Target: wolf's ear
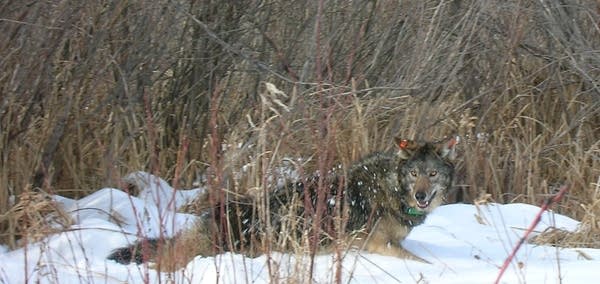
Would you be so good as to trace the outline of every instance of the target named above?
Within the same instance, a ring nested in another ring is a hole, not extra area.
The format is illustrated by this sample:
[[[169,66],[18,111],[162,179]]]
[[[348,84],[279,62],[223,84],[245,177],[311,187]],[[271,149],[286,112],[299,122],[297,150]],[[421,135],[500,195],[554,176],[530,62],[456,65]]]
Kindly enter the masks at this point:
[[[447,160],[452,161],[456,158],[456,153],[455,149],[456,144],[458,144],[460,140],[460,136],[455,136],[446,141],[441,143],[438,147],[438,152],[440,156],[441,157]]]
[[[398,148],[398,156],[402,159],[408,159],[413,155],[414,151],[417,147],[417,145],[414,141],[400,138],[399,137],[395,137],[395,142]]]

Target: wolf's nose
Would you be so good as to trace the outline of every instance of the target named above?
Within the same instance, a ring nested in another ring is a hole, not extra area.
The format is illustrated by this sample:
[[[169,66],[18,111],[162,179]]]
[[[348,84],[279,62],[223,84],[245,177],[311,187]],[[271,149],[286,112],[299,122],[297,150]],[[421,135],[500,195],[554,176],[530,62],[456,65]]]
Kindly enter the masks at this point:
[[[425,200],[427,196],[425,192],[420,191],[415,193],[415,199],[420,202]]]

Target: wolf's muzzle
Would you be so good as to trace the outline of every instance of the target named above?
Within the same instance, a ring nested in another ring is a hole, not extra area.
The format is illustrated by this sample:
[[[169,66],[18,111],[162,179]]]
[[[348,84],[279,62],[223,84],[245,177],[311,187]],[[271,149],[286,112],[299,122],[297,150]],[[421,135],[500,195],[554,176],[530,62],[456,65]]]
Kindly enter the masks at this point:
[[[437,193],[437,191],[434,191],[427,199],[427,193],[423,191],[419,191],[415,193],[414,197],[417,202],[417,206],[422,209],[423,209],[429,206],[430,202],[434,199]]]

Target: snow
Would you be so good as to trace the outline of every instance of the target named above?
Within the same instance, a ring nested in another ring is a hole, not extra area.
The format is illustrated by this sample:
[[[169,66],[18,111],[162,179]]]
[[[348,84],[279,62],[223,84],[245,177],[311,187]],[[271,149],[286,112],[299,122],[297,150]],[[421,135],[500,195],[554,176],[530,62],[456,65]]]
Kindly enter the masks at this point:
[[[53,197],[74,220],[74,224],[66,230],[12,251],[0,246],[0,283],[260,283],[279,282],[328,283],[335,282],[339,262],[333,254],[317,255],[314,260],[314,274],[309,276],[310,257],[286,253],[274,253],[253,258],[239,254],[227,253],[212,257],[198,256],[185,267],[173,273],[158,273],[146,264],[123,265],[105,259],[112,250],[134,242],[139,237],[171,236],[193,224],[196,217],[188,214],[176,213],[176,209],[187,203],[204,190],[200,188],[191,190],[174,190],[164,180],[143,172],[135,172],[125,179],[142,189],[138,197],[133,197],[118,189],[104,188],[80,200],[74,200],[58,196]],[[415,228],[403,243],[405,248],[431,263],[424,263],[356,251],[346,252],[341,263],[342,283],[492,283],[498,275],[499,267],[540,209],[535,206],[524,204],[495,204],[479,205],[453,204],[439,207],[429,215],[423,224]],[[502,279],[501,283],[592,283],[600,276],[600,250],[585,248],[560,248],[526,243],[522,246],[515,259]],[[557,227],[572,231],[576,229],[579,221],[547,211],[535,231],[539,232],[549,227]]]

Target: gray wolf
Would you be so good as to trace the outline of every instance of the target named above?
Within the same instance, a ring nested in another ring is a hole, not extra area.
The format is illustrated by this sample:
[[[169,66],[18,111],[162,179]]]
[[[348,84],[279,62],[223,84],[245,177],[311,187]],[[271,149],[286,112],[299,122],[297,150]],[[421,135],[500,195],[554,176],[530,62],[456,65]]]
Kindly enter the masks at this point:
[[[401,242],[414,227],[422,223],[430,212],[443,203],[445,195],[452,185],[456,138],[439,143],[418,142],[402,139],[395,139],[397,152],[377,152],[360,159],[343,174],[338,169],[326,174],[318,174],[273,190],[261,198],[250,197],[213,203],[203,214],[195,228],[175,238],[166,240],[152,239],[141,240],[130,246],[115,250],[108,258],[124,264],[132,262],[141,263],[150,259],[165,258],[160,262],[179,267],[197,255],[209,255],[225,251],[242,252],[251,255],[264,252],[267,247],[288,250],[298,247],[298,240],[306,240],[314,248],[319,247],[326,251],[334,244],[343,244],[347,248],[357,248],[368,252],[411,259],[421,260],[401,247]]]

